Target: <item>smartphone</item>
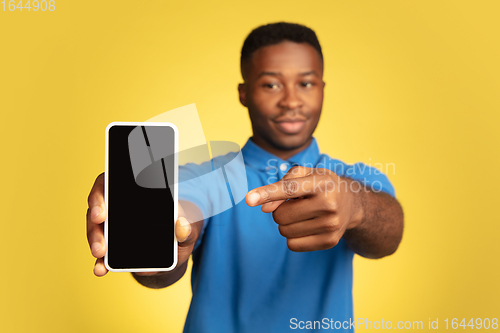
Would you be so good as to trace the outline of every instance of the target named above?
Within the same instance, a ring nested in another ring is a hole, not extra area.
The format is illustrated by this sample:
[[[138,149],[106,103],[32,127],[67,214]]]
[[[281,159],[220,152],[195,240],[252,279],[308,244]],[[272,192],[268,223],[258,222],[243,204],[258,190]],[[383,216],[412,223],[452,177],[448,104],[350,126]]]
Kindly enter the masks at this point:
[[[178,131],[174,124],[159,122],[113,122],[106,127],[105,168],[105,200],[107,215],[104,226],[104,232],[107,249],[105,257],[105,265],[108,270],[118,272],[135,272],[168,271],[174,269],[177,263],[177,241],[175,235],[175,222],[177,218],[178,136]]]

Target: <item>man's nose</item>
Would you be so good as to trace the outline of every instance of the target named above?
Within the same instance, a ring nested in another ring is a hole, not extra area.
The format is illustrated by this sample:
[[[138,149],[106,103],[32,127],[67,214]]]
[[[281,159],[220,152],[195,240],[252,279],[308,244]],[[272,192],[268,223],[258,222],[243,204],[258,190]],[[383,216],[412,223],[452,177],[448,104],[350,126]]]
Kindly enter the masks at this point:
[[[285,87],[283,96],[279,103],[280,107],[292,110],[296,109],[302,106],[303,102],[298,91],[296,87],[286,86],[288,87]]]

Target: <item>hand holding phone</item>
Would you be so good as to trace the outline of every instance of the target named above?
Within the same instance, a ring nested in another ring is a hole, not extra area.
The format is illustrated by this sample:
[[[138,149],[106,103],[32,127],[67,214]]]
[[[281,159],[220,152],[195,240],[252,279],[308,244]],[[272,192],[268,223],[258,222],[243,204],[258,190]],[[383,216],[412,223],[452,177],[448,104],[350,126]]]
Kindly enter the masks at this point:
[[[105,187],[104,184],[104,173],[101,173],[96,179],[88,197],[88,208],[86,216],[87,230],[87,238],[92,254],[96,259],[94,270],[96,276],[104,276],[108,271],[104,264],[104,256],[106,252],[106,246],[104,238],[104,229],[103,224],[106,218],[106,212],[104,198]],[[180,203],[178,204],[178,213],[179,217],[176,222],[175,227],[175,232],[178,242],[178,265],[180,266],[188,260],[195,242],[198,236],[200,223],[193,224],[187,221],[186,217],[192,214],[185,212]],[[153,275],[158,272],[137,272],[136,275]],[[189,206],[189,203],[183,204]]]
[[[185,218],[185,212],[177,202],[177,130],[172,123],[120,123],[110,123],[106,130],[106,172],[97,178],[88,199],[89,207],[87,214],[87,234],[92,253],[97,259],[94,271],[95,275],[102,276],[109,270],[134,272],[138,275],[152,275],[159,271],[167,272],[174,269],[179,258],[179,264],[185,264],[191,253],[202,223],[196,223],[195,229]],[[191,222],[197,221],[197,208],[192,204],[185,202],[192,213],[189,218]]]

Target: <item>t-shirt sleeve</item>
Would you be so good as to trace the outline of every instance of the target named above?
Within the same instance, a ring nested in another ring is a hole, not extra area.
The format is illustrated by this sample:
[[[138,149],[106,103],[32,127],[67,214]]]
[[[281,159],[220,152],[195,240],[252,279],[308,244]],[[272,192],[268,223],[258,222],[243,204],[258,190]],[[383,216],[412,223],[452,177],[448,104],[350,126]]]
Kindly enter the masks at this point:
[[[384,192],[391,195],[391,196],[395,197],[395,190],[393,186],[386,175],[376,168],[372,167],[360,162],[350,165],[344,163],[340,161],[336,161],[335,166],[335,172],[340,176],[348,178],[359,182],[370,189],[375,192]]]

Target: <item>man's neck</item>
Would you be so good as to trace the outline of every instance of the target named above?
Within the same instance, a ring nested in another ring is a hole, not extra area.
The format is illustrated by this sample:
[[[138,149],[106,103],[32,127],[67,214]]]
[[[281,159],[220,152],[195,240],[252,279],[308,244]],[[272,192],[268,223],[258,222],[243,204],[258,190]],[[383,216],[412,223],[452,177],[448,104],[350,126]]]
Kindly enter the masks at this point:
[[[256,136],[252,136],[250,139],[259,147],[276,156],[283,160],[287,160],[291,157],[302,151],[308,147],[312,141],[312,137],[303,145],[297,148],[288,150],[281,149],[274,146],[265,141],[255,137]]]

